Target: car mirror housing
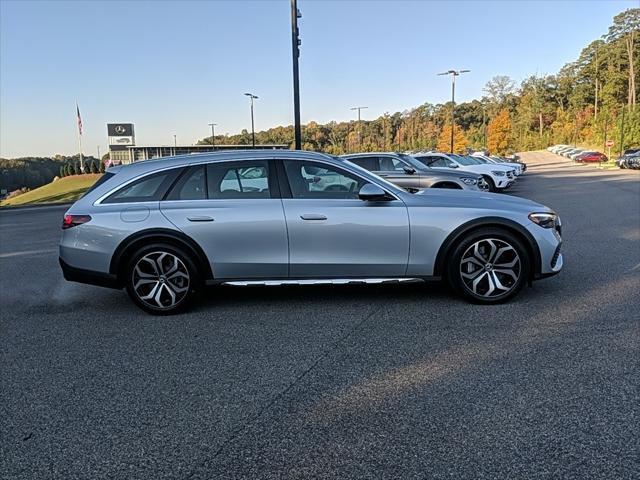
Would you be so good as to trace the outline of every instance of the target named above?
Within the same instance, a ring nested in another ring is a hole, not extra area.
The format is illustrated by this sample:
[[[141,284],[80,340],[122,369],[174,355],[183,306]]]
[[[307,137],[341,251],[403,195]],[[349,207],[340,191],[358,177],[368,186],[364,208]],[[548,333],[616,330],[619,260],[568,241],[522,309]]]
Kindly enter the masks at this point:
[[[406,166],[402,168],[406,174],[412,175],[416,173],[416,171],[415,169],[411,167]]]
[[[380,187],[372,183],[368,183],[363,185],[359,191],[358,195],[361,200],[368,201],[379,201],[388,200],[389,196],[385,190]]]

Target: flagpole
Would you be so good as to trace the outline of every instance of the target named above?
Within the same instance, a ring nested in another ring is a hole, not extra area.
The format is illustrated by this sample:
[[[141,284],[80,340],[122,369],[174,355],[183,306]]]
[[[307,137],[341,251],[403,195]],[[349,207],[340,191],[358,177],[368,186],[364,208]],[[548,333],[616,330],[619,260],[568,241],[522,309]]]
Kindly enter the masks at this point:
[[[83,134],[79,133],[79,154],[80,168],[80,172],[84,174],[84,167],[82,151],[82,135]]]
[[[76,100],[77,122],[78,130],[79,152],[79,167],[80,173],[84,174],[84,165],[82,151],[82,123],[79,108],[77,101]]]

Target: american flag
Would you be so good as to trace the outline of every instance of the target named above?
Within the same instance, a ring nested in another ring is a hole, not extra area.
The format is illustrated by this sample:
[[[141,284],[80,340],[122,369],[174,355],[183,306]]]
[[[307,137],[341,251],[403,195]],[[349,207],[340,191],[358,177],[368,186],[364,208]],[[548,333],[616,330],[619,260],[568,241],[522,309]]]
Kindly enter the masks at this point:
[[[76,105],[77,113],[77,122],[78,126],[79,134],[82,135],[82,121],[78,105]]]

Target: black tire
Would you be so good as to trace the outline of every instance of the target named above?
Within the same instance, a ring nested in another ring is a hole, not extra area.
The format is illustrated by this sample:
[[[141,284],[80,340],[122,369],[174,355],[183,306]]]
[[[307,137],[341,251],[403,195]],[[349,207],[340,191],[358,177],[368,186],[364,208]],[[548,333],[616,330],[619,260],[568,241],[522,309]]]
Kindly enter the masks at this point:
[[[493,304],[505,302],[516,295],[529,280],[531,268],[531,260],[527,250],[520,239],[512,233],[501,228],[487,227],[472,232],[460,240],[452,249],[447,259],[447,280],[454,290],[471,302],[481,304]],[[478,257],[473,254],[469,257],[470,251],[474,252],[475,245],[479,245],[478,253],[483,252],[487,255],[481,255],[485,263],[481,266],[479,261],[473,261]],[[511,267],[494,268],[493,265],[507,265],[517,259]],[[496,247],[495,258],[491,258],[492,244]],[[471,288],[475,282],[476,292]],[[511,274],[504,273],[511,270]],[[501,290],[508,287],[508,291]],[[515,280],[512,275],[518,276]],[[505,247],[511,247],[511,251]]]
[[[487,175],[483,175],[483,177],[488,186],[488,191],[491,192],[496,192],[496,187],[494,182],[491,177]]]
[[[125,287],[132,301],[143,310],[153,315],[171,315],[185,311],[199,295],[203,288],[202,277],[192,257],[182,248],[166,243],[155,243],[140,248],[131,255],[126,262],[123,272]],[[142,297],[152,295],[152,298],[146,300]],[[156,291],[152,292],[155,285]]]

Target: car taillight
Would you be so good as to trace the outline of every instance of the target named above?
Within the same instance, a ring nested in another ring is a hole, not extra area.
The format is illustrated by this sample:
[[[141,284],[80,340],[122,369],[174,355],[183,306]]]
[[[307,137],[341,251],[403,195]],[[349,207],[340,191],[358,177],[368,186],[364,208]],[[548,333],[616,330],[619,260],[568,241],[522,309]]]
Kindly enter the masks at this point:
[[[91,220],[91,216],[87,215],[70,215],[68,214],[64,216],[62,225],[62,229],[67,229],[79,225],[89,222]]]

